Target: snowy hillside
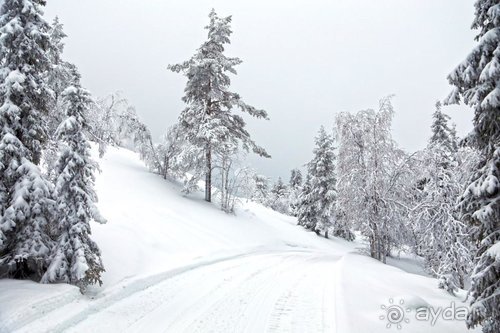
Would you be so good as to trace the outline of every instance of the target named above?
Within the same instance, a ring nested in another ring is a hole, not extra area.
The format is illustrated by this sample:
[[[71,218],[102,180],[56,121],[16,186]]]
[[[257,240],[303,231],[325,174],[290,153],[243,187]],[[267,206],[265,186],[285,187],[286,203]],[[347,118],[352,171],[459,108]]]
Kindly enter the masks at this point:
[[[148,171],[136,154],[126,149],[111,149],[100,161],[102,172],[98,177],[96,187],[99,197],[99,208],[108,221],[105,225],[92,224],[93,236],[101,248],[105,269],[102,287],[93,287],[83,297],[77,287],[65,284],[43,285],[27,281],[0,279],[0,332],[262,332],[266,331],[299,332],[388,332],[385,306],[404,300],[404,306],[409,308],[402,323],[405,332],[467,332],[464,322],[439,319],[434,323],[415,319],[415,309],[421,306],[449,307],[452,302],[461,307],[463,297],[453,297],[436,287],[436,280],[386,265],[358,253],[359,244],[321,238],[297,226],[295,220],[253,203],[242,203],[235,216],[226,214],[199,198],[181,197],[177,186]]]

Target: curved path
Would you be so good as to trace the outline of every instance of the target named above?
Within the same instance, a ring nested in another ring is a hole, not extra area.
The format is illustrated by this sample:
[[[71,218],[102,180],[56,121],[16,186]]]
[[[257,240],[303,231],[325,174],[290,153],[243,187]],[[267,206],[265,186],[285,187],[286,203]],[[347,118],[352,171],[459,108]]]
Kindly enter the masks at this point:
[[[75,315],[62,318],[57,327],[46,328],[50,331],[81,332],[335,332],[335,262],[340,258],[323,253],[292,251],[249,254],[195,267],[166,277],[122,297],[113,297],[109,295],[110,300],[95,299],[95,309],[91,306]],[[29,324],[23,327],[20,331],[29,331],[35,327]],[[59,309],[57,316],[64,316],[64,309]]]

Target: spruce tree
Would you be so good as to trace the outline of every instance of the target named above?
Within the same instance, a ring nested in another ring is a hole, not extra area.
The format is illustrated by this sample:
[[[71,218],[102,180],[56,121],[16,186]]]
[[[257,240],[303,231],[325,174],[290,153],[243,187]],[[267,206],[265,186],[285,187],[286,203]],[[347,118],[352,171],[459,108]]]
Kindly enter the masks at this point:
[[[193,157],[192,160],[201,162],[193,166],[194,176],[189,183],[195,183],[198,176],[205,175],[205,200],[211,202],[212,172],[214,167],[212,161],[218,146],[225,141],[241,144],[246,151],[251,150],[262,157],[270,157],[264,149],[256,145],[245,128],[245,121],[241,116],[233,113],[233,109],[237,108],[253,117],[267,119],[267,113],[263,110],[259,110],[245,103],[238,94],[229,90],[230,82],[229,73],[236,74],[235,67],[243,62],[238,58],[228,57],[224,54],[226,44],[230,44],[231,26],[231,16],[220,18],[213,9],[209,14],[210,22],[206,28],[208,32],[208,40],[204,42],[191,59],[183,63],[167,67],[174,72],[182,72],[188,79],[183,100],[188,105],[181,113],[179,121],[182,131],[186,137],[185,141],[196,147],[198,152],[201,156]]]
[[[71,65],[63,60],[62,55],[65,45],[63,41],[67,36],[63,29],[63,25],[57,16],[54,19],[49,31],[49,39],[50,41],[48,53],[48,57],[50,61],[51,68],[48,74],[48,81],[54,95],[54,100],[58,101],[62,93],[69,84],[71,79]]]
[[[270,192],[269,205],[272,209],[284,214],[288,214],[288,199],[289,189],[283,181],[281,177],[278,177],[278,179],[274,185]]]
[[[62,104],[61,96],[63,92],[71,83],[73,79],[73,72],[76,70],[74,65],[65,61],[62,56],[65,45],[63,41],[67,36],[63,29],[63,24],[59,22],[59,17],[55,17],[48,32],[49,38],[48,58],[50,62],[50,66],[47,75],[47,82],[52,92],[52,96],[49,113],[48,122],[49,138],[53,137],[58,126],[65,119],[65,113]]]
[[[292,188],[297,188],[301,186],[302,184],[302,174],[300,170],[298,169],[293,169],[291,172],[290,180],[289,182],[289,186]]]
[[[479,30],[476,39],[478,43],[467,57],[448,77],[449,83],[455,86],[447,101],[449,103],[458,103],[461,99],[474,109],[474,129],[472,135],[472,143],[481,151],[481,160],[460,200],[461,219],[473,227],[473,237],[480,247],[475,255],[478,259],[472,275],[470,292],[471,308],[467,321],[468,328],[482,325],[483,332],[495,333],[500,331],[500,142],[500,56],[499,48],[500,44],[500,7],[497,0],[476,0],[475,5],[475,17],[471,28]]]
[[[104,270],[99,249],[97,245],[90,237],[91,232],[90,221],[106,223],[96,208],[97,196],[93,188],[94,182],[94,175],[97,165],[90,157],[90,146],[84,134],[86,123],[84,115],[92,102],[89,93],[76,81],[73,86],[68,87],[63,93],[64,102],[67,118],[59,126],[56,133],[58,138],[64,144],[64,148],[59,157],[56,170],[56,181],[54,193],[58,212],[58,236],[57,243],[51,255],[51,263],[41,282],[64,282],[77,285],[83,293],[89,284],[101,283],[101,274]]]
[[[254,192],[251,199],[255,201],[264,205],[268,205],[269,199],[270,201],[269,194],[269,190],[270,192],[269,185],[269,180],[266,176],[257,174],[253,177],[253,182]]]
[[[317,218],[316,205],[314,205],[314,197],[312,193],[311,178],[310,174],[308,172],[299,197],[299,204],[297,210],[297,216],[298,224],[308,229],[313,229],[317,223]]]
[[[435,107],[435,111],[433,114],[433,122],[431,126],[432,134],[430,140],[430,144],[438,143],[445,146],[448,150],[452,151],[454,147],[453,140],[451,134],[451,129],[448,123],[450,119],[448,115],[442,112],[441,102],[437,100]]]
[[[0,62],[2,70],[0,74],[0,102],[3,108],[15,108],[19,119],[18,128],[11,128],[22,143],[27,149],[27,158],[35,164],[39,164],[43,142],[46,138],[46,128],[43,119],[48,112],[51,93],[50,89],[46,82],[45,73],[50,69],[50,62],[47,53],[49,46],[49,38],[47,33],[49,26],[42,16],[41,6],[45,4],[45,0],[5,0],[0,10]]]
[[[297,216],[298,212],[298,208],[300,203],[299,198],[302,188],[302,172],[298,169],[294,169],[291,171],[291,175],[289,183],[289,211],[292,216]]]
[[[432,134],[425,152],[423,161],[426,181],[423,186],[418,205],[412,210],[411,218],[417,221],[418,228],[416,233],[418,245],[421,249],[419,254],[424,257],[426,267],[430,273],[439,278],[439,286],[453,294],[459,288],[463,288],[465,279],[469,273],[472,260],[471,252],[472,246],[468,238],[469,228],[457,219],[455,211],[456,200],[463,188],[460,179],[461,172],[468,172],[466,165],[459,161],[456,143],[456,135],[448,123],[450,118],[441,111],[441,106],[438,101],[433,117]]]
[[[46,125],[44,120],[50,99],[50,90],[46,83],[46,73],[49,69],[49,61],[47,55],[49,40],[47,33],[49,26],[43,18],[41,8],[46,2],[41,0],[5,0],[0,8],[0,258],[0,270],[6,270],[11,276],[39,278],[44,269],[51,242],[48,232],[51,212],[50,184],[43,178],[37,166],[40,160],[42,145],[46,137]]]
[[[40,279],[48,266],[50,252],[54,245],[51,235],[51,223],[55,217],[54,202],[51,198],[52,184],[44,178],[38,167],[22,157],[22,164],[17,168],[16,172],[18,179],[13,189],[11,204],[5,211],[3,217],[4,221],[15,225],[15,229],[0,261],[0,266],[4,266],[11,277],[20,278],[30,278],[34,280]]]
[[[335,158],[333,142],[332,136],[327,134],[323,126],[322,126],[315,140],[316,146],[313,152],[315,157],[308,163],[309,188],[305,194],[304,200],[303,204],[312,205],[314,208],[309,209],[305,208],[300,210],[308,213],[300,216],[299,223],[307,228],[319,233],[324,231],[325,237],[328,237],[328,232],[332,225],[334,214],[336,195]],[[311,216],[311,212],[314,212],[314,216]]]
[[[65,114],[61,97],[62,93],[71,83],[75,66],[63,60],[62,55],[64,48],[64,44],[63,40],[67,37],[63,30],[63,26],[60,22],[57,16],[53,21],[48,32],[49,38],[48,58],[50,62],[50,66],[47,75],[47,83],[52,92],[52,97],[50,101],[47,119],[47,141],[42,154],[42,165],[49,179],[54,180],[55,163],[57,160],[58,146],[58,142],[55,137],[55,133],[59,124],[65,119]]]

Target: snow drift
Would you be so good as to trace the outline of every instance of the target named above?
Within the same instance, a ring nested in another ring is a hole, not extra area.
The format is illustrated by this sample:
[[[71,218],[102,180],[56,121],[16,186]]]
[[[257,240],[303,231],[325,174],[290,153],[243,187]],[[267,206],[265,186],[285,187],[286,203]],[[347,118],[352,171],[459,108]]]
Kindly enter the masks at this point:
[[[326,240],[296,225],[295,218],[282,215],[252,202],[242,202],[235,215],[224,214],[214,205],[204,202],[201,196],[182,197],[177,185],[148,172],[136,154],[128,150],[112,148],[100,161],[102,171],[97,179],[96,188],[99,198],[99,210],[108,221],[106,225],[92,224],[93,238],[100,247],[106,271],[103,276],[103,286],[89,288],[87,295],[81,295],[76,287],[64,284],[45,285],[27,281],[0,280],[0,332],[95,332],[132,331],[171,332],[185,331],[249,332],[274,331],[387,332],[387,313],[383,308],[395,303],[405,308],[405,320],[400,322],[406,332],[466,332],[465,323],[459,320],[436,319],[435,324],[415,319],[414,312],[419,307],[447,308],[452,302],[463,307],[463,295],[454,297],[437,288],[435,279],[406,272],[398,268],[386,265],[360,254],[357,248],[365,245],[336,239]]]

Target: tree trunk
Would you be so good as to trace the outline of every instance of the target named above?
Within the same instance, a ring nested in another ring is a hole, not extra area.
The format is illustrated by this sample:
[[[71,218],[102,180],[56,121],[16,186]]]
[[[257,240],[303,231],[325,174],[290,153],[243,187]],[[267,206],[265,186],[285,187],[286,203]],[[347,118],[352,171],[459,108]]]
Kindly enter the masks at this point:
[[[211,202],[211,174],[212,170],[211,159],[211,150],[210,145],[207,145],[206,150],[206,169],[205,190],[205,201],[210,202]]]
[[[169,159],[166,155],[164,159],[164,163],[163,178],[166,179],[167,177],[167,176],[169,169]]]

